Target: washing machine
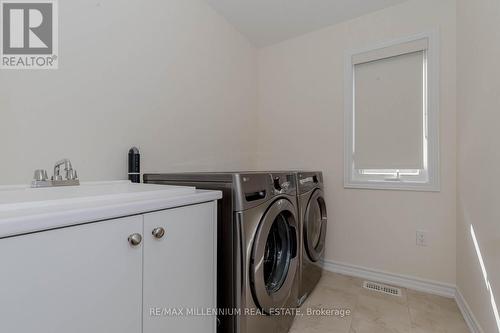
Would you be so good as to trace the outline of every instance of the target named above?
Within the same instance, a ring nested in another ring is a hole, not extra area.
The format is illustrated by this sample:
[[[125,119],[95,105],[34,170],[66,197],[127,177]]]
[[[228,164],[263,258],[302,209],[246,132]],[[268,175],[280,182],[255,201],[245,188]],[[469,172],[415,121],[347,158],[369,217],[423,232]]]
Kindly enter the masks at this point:
[[[195,186],[199,189],[213,189],[223,191],[223,196],[218,205],[218,244],[217,275],[218,333],[287,333],[293,322],[297,305],[299,285],[299,263],[300,251],[299,219],[297,208],[297,181],[294,173],[248,172],[223,173],[145,174],[143,180],[147,183]]]
[[[322,275],[322,262],[324,258],[327,223],[327,212],[323,189],[323,177],[322,172],[296,172],[297,188],[297,199],[299,218],[299,226],[300,230],[299,235],[300,240],[299,281],[298,301],[301,305],[313,290],[319,281]]]

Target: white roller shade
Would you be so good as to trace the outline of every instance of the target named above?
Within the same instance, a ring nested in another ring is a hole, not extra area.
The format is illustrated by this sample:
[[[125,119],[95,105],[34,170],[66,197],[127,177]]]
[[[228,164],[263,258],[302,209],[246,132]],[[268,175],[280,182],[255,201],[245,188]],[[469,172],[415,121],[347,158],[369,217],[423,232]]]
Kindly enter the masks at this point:
[[[390,57],[384,59],[354,64],[354,168],[359,169],[423,169],[423,125],[424,103],[424,71],[425,51],[419,51]]]
[[[374,61],[386,58],[393,57],[401,55],[420,51],[428,49],[429,43],[428,38],[423,38],[415,40],[397,44],[390,46],[377,49],[353,55],[352,60],[353,65]]]

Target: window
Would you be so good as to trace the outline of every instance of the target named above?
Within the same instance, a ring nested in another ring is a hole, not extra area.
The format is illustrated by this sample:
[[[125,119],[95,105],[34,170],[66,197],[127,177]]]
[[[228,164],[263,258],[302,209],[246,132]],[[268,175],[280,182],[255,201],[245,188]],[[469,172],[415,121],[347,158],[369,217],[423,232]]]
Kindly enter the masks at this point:
[[[431,33],[385,44],[378,47],[346,54],[345,165],[345,187],[383,189],[420,190],[439,191],[438,166],[439,155],[438,148],[438,50],[435,39]]]

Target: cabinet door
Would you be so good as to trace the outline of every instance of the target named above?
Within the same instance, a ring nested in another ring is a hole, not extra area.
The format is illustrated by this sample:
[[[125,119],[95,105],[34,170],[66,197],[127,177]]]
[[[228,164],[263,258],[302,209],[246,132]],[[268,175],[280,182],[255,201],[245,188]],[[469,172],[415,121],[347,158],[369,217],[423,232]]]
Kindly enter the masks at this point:
[[[176,332],[181,333],[214,333],[216,326],[216,315],[204,315],[201,311],[214,310],[216,306],[216,233],[215,222],[216,204],[212,202],[152,213],[144,215],[144,310],[143,317],[144,333]],[[164,228],[164,236],[158,239],[152,234],[155,228]]]
[[[12,333],[27,333],[31,332],[44,333],[141,333],[142,291],[142,245],[131,247],[128,242],[128,236],[134,233],[142,233],[142,216],[138,216],[88,224],[19,236],[10,238],[0,239],[0,331]]]

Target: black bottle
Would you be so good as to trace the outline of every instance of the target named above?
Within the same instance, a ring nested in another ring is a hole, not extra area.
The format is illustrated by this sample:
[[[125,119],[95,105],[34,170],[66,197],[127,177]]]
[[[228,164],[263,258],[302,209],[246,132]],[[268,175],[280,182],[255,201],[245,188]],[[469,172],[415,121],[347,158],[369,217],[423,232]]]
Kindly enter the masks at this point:
[[[134,183],[140,183],[140,156],[139,149],[135,147],[133,147],[129,150],[128,159],[128,178]]]

